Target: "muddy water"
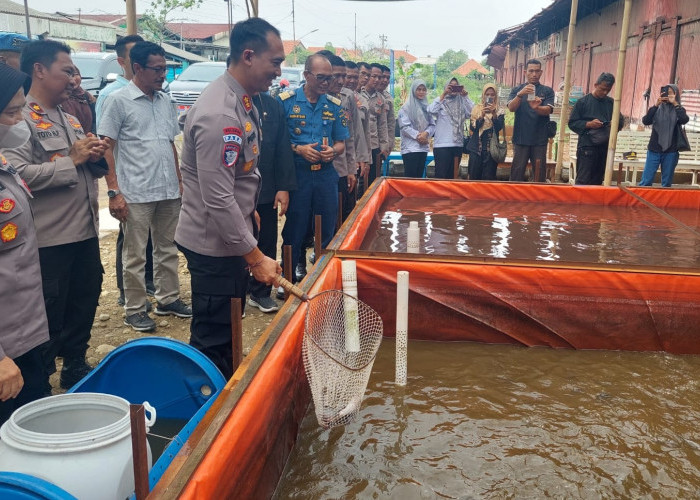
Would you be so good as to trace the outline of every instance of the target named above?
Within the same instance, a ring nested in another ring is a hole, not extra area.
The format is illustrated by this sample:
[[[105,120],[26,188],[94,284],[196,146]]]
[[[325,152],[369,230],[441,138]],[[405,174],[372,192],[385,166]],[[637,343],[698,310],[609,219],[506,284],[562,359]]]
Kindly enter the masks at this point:
[[[310,408],[276,494],[278,499],[365,498],[585,498],[699,498],[700,492],[700,357],[660,354],[540,349],[461,343],[409,343],[408,384],[403,390],[394,386],[393,358],[394,342],[385,339],[380,350],[358,420],[348,426],[324,431],[319,427]]]
[[[700,238],[695,232],[660,215],[647,207],[627,207],[506,201],[484,201],[394,198],[386,200],[372,224],[361,246],[362,250],[384,252],[406,252],[406,233],[410,221],[418,221],[421,232],[421,253],[448,255],[467,255],[477,257],[651,266],[666,266],[697,269],[700,265]],[[697,229],[698,218],[697,211],[676,208],[672,215],[691,228]]]

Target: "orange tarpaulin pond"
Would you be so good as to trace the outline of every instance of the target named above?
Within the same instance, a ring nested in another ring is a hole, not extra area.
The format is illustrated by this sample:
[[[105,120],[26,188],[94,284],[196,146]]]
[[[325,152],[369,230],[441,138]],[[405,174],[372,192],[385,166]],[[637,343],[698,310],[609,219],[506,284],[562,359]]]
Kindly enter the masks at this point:
[[[359,298],[375,309],[383,318],[385,334],[393,334],[395,318],[395,286],[397,270],[410,272],[409,315],[409,339],[482,342],[581,349],[607,349],[700,354],[700,286],[698,216],[700,212],[700,191],[615,188],[384,179],[375,183],[303,283],[310,293],[341,288],[341,259],[352,258],[357,261]],[[195,498],[265,498],[272,495],[295,439],[298,427],[310,400],[301,359],[305,305],[293,298],[286,303],[193,436],[155,489],[153,496]],[[422,221],[421,254],[407,254],[401,230],[411,218]],[[493,229],[484,239],[474,238],[469,228]],[[385,244],[372,246],[384,233],[388,234]],[[514,233],[531,244],[514,243]],[[608,217],[601,231],[599,216]],[[416,200],[425,200],[420,214]],[[508,213],[508,204],[516,208],[516,213]],[[577,230],[586,236],[579,242]]]

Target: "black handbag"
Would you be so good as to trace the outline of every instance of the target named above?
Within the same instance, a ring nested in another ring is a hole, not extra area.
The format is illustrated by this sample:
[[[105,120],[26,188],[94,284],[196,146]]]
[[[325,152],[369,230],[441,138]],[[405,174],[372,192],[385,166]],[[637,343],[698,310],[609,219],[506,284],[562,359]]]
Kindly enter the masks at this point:
[[[494,131],[491,136],[488,149],[490,154],[493,159],[497,164],[502,163],[505,159],[507,151],[507,142],[505,138],[505,132],[502,128],[501,131],[503,133],[504,139],[501,143],[498,138],[498,132],[496,132],[494,127]]]
[[[610,134],[610,127],[611,126],[607,125],[600,128],[594,129],[588,129],[588,136],[592,144],[597,146],[608,143]]]
[[[678,152],[686,152],[691,150],[688,138],[684,127],[677,123],[678,131],[677,144],[677,148]]]
[[[556,136],[557,130],[557,122],[550,120],[547,125],[547,134],[548,138],[553,138]]]

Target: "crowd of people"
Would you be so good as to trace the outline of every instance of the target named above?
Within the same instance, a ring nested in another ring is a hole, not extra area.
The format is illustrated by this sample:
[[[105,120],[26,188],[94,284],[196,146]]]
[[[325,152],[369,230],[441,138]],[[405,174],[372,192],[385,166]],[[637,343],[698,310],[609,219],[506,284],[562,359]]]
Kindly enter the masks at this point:
[[[59,385],[68,389],[91,370],[85,358],[104,274],[98,246],[98,178],[106,178],[110,215],[121,222],[117,251],[117,277],[126,325],[141,333],[155,331],[148,295],[155,297],[154,314],[191,318],[190,343],[210,358],[227,378],[232,375],[230,298],[239,298],[266,313],[280,308],[272,295],[282,269],[277,260],[278,215],[287,215],[281,239],[292,248],[295,282],[306,273],[306,250],[316,214],[321,216],[321,244],[326,247],[337,229],[338,216],[347,217],[358,197],[380,173],[383,162],[393,150],[397,122],[406,177],[423,177],[432,141],[437,178],[454,179],[464,151],[469,154],[469,178],[495,180],[497,163],[491,142],[504,130],[506,112],[514,113],[511,180],[524,181],[527,162],[532,164],[534,180],[544,181],[547,143],[552,133],[553,89],[540,83],[541,63],[531,59],[525,66],[525,83],[512,89],[507,104],[500,104],[497,87],[487,83],[476,105],[456,78],[450,80],[439,97],[428,103],[426,82],[413,80],[408,98],[395,117],[393,99],[387,91],[391,72],[384,64],[346,61],[326,50],[312,55],[305,61],[304,82],[298,89],[283,89],[274,97],[266,93],[286,57],[278,30],[259,17],[236,23],[230,35],[230,53],[225,73],[206,88],[187,114],[178,117],[170,98],[161,91],[167,69],[164,49],[133,34],[118,40],[115,49],[124,73],[94,98],[80,88],[80,76],[67,45],[52,40],[0,39],[0,314],[5,322],[0,337],[0,423],[18,406],[51,393],[48,376],[56,370],[56,357],[63,359]],[[601,184],[612,111],[612,74],[601,74],[592,93],[577,102],[567,125],[580,136],[576,183]],[[648,185],[660,164],[664,186],[669,185],[678,156],[679,125],[688,121],[675,86],[670,85],[643,121],[653,128],[642,185]],[[185,256],[191,281],[192,306],[179,298],[178,250]],[[175,148],[174,139],[183,133],[182,152]]]

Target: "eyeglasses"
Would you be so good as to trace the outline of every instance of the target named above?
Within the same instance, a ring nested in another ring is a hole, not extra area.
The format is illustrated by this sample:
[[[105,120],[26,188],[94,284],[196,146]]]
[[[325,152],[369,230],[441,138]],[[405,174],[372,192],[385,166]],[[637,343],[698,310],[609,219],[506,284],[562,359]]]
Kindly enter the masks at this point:
[[[143,67],[151,70],[157,73],[166,73],[167,71],[167,67],[155,67],[147,66],[147,65]]]
[[[315,75],[312,73],[308,73],[312,76],[320,83],[331,82],[335,77],[332,75],[320,75],[322,74]]]

